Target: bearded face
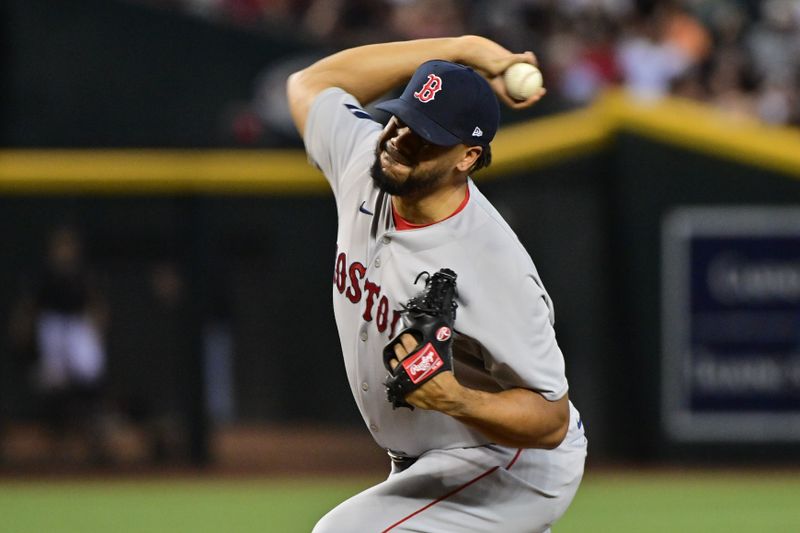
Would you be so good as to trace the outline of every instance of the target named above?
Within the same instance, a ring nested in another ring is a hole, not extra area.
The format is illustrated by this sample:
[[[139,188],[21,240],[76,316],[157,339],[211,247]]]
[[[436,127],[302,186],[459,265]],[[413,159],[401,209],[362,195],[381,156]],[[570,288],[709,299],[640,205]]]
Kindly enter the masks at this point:
[[[371,177],[378,188],[394,196],[408,196],[421,195],[434,189],[450,177],[463,149],[462,145],[450,146],[442,146],[431,144],[415,133],[397,117],[392,117],[380,136],[375,152],[375,160],[370,171]]]
[[[444,178],[448,174],[444,171],[436,171],[435,169],[423,170],[413,166],[409,166],[409,171],[403,174],[395,173],[393,165],[387,166],[380,155],[380,151],[376,150],[376,156],[370,171],[374,183],[381,190],[392,195],[401,197],[419,195],[434,189]]]

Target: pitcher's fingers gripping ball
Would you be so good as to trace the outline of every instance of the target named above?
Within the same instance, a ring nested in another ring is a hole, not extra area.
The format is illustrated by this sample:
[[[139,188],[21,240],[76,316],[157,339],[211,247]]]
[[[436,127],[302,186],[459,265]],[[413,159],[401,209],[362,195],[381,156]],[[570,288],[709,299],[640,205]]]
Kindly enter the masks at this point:
[[[516,100],[521,101],[525,101],[538,92],[543,86],[543,79],[541,71],[534,65],[527,63],[515,63],[508,68],[504,73],[503,77],[509,95]]]
[[[384,364],[390,374],[385,383],[387,391],[387,398],[394,408],[405,407],[413,410],[415,408],[405,401],[406,396],[440,373],[446,371],[452,370],[452,356],[453,326],[457,309],[456,296],[456,273],[449,269],[442,269],[427,278],[425,289],[410,299],[402,307],[406,328],[384,347],[383,354]],[[416,341],[416,348],[399,362],[398,351],[406,351],[402,338],[410,334]],[[417,277],[417,281],[428,273],[424,272]]]

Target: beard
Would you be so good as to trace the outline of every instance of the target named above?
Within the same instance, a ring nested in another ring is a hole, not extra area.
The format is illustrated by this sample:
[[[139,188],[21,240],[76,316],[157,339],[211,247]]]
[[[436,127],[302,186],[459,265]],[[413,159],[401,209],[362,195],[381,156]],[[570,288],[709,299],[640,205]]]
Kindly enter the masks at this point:
[[[375,158],[370,170],[370,174],[375,185],[380,190],[393,196],[403,197],[419,195],[423,194],[435,188],[445,174],[435,169],[424,171],[419,171],[416,167],[412,167],[405,181],[400,182],[384,171],[381,165],[380,156],[380,151],[376,149]]]

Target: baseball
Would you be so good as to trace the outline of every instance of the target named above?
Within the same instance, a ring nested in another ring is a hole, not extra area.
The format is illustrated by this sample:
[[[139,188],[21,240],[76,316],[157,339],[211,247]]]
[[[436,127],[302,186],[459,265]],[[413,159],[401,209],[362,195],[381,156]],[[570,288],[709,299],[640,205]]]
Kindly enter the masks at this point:
[[[542,87],[543,83],[542,74],[538,68],[528,63],[515,63],[508,68],[504,73],[504,81],[509,95],[516,100],[523,101],[529,98]]]

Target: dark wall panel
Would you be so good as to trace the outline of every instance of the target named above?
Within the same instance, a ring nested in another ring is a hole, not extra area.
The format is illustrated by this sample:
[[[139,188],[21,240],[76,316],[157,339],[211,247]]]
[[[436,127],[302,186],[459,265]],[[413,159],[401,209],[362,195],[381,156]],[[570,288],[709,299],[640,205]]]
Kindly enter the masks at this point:
[[[609,400],[625,412],[615,418],[618,431],[613,447],[623,455],[646,458],[669,455],[717,460],[741,455],[780,458],[797,453],[797,446],[668,446],[660,430],[659,388],[660,384],[661,322],[661,222],[666,212],[677,206],[780,206],[800,204],[800,180],[754,167],[723,160],[699,153],[664,145],[635,135],[623,134],[617,140],[613,202],[612,253],[616,259],[614,286],[618,288],[615,309],[616,331],[622,346],[621,357],[610,359],[615,362],[614,374],[620,378]]]
[[[4,59],[1,111],[0,142],[8,146],[166,146],[215,146],[231,142],[224,134],[225,113],[238,103],[251,99],[258,74],[275,60],[306,48],[287,32],[249,33],[213,25],[199,18],[123,2],[103,0],[11,0],[6,3],[3,25]]]
[[[330,194],[315,196],[150,197],[144,196],[7,196],[0,199],[0,317],[7,317],[21,294],[32,286],[41,263],[47,231],[66,220],[84,231],[88,256],[107,295],[112,315],[108,334],[109,376],[116,389],[133,398],[145,398],[153,410],[178,410],[190,418],[202,398],[197,370],[202,344],[202,322],[228,324],[234,340],[234,384],[238,420],[331,423],[359,426],[361,421],[347,387],[331,305],[332,270],[335,248],[335,206]],[[793,450],[774,446],[731,449],[667,447],[659,425],[660,341],[660,226],[663,215],[677,205],[800,205],[800,181],[625,134],[610,153],[575,158],[543,169],[477,183],[514,229],[530,253],[555,304],[557,337],[566,357],[571,396],[585,417],[593,458],[728,457],[790,457]],[[34,413],[21,354],[14,351],[3,328],[0,338],[0,406],[6,415],[25,417]]]
[[[51,229],[65,222],[79,228],[84,238],[87,258],[109,303],[111,319],[108,334],[109,377],[115,390],[135,400],[144,399],[156,410],[186,410],[192,384],[187,374],[198,356],[198,345],[193,337],[201,332],[190,323],[197,318],[231,324],[235,348],[236,402],[240,419],[287,421],[310,420],[350,423],[358,418],[347,387],[330,302],[333,257],[335,246],[335,206],[328,196],[301,198],[215,198],[23,197],[0,198],[0,232],[5,235],[0,268],[0,316],[7,317],[22,295],[33,289],[42,266],[47,235]],[[29,412],[24,400],[29,383],[19,376],[20,357],[3,338],[4,402],[11,414]]]

